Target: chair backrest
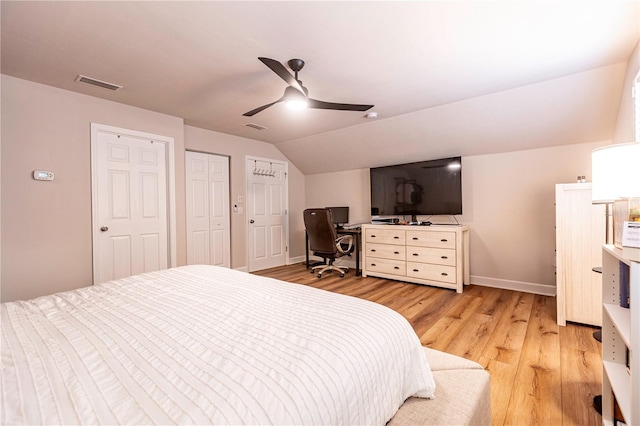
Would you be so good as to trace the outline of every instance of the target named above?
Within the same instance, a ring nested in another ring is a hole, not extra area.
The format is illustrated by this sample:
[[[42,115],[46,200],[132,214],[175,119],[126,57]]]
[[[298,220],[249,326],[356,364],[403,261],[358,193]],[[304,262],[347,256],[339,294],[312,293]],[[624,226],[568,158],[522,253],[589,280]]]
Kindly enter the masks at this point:
[[[304,222],[309,240],[309,245],[312,252],[319,254],[335,255],[339,252],[336,245],[337,233],[335,227],[331,210],[318,208],[319,209],[306,209],[303,213]]]

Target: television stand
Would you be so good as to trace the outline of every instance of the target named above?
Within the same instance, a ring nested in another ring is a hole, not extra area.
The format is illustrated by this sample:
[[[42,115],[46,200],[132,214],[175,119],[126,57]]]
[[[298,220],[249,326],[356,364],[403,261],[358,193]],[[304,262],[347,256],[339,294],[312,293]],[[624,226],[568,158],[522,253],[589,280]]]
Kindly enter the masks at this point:
[[[469,284],[469,230],[467,226],[448,227],[442,226],[433,226],[425,227],[400,225],[394,226],[366,224],[362,228],[363,256],[362,277],[371,276],[453,289],[462,294],[464,284]]]

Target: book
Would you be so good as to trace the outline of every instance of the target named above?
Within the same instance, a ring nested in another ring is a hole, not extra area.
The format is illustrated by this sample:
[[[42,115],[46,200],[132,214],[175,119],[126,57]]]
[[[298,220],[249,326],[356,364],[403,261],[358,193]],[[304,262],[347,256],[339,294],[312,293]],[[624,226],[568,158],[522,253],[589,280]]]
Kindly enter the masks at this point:
[[[620,306],[624,308],[630,308],[630,266],[620,261],[619,266],[619,286]]]

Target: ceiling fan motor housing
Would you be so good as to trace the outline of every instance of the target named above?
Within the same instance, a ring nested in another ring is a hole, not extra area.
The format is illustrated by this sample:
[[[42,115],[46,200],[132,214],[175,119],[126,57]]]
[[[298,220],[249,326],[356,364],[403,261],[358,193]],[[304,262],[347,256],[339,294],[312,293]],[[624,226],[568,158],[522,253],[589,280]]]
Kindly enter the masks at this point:
[[[289,68],[296,73],[296,80],[297,78],[297,72],[298,72],[304,67],[305,63],[303,60],[299,59],[292,59],[288,61]]]

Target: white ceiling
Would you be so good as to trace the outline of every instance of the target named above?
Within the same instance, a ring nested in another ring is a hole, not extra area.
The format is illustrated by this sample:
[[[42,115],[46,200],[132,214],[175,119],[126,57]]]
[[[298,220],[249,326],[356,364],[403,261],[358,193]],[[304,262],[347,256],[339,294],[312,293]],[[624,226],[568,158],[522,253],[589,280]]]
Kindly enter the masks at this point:
[[[612,138],[626,63],[640,37],[640,1],[419,1],[221,2],[17,2],[1,1],[1,72],[5,74],[184,118],[185,124],[275,144],[304,174],[357,168],[450,155],[471,155]],[[320,110],[289,111],[280,103],[248,119],[242,113],[280,98],[287,84],[257,60],[262,55],[282,62],[299,57],[307,63],[299,75],[313,98],[335,102],[375,104],[378,120],[366,120],[363,113]],[[73,81],[80,74],[124,86],[115,93]],[[252,122],[269,128],[261,131],[244,126]],[[326,154],[336,150],[349,154],[336,159]]]

